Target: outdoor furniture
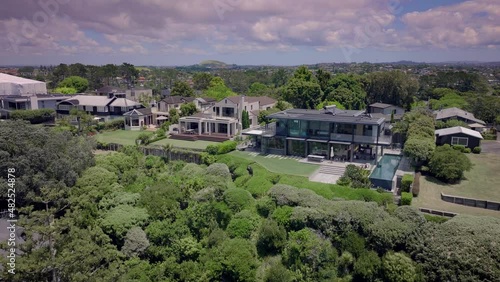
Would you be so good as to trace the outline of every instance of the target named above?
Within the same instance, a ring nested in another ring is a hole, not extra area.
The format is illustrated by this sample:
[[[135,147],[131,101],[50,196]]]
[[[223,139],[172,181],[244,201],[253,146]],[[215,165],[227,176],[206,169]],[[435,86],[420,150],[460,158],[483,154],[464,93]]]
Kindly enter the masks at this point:
[[[189,129],[185,131],[187,134],[195,134],[195,130],[193,129]]]
[[[308,155],[307,158],[308,156],[308,161],[322,162],[325,158],[324,156],[314,155]]]

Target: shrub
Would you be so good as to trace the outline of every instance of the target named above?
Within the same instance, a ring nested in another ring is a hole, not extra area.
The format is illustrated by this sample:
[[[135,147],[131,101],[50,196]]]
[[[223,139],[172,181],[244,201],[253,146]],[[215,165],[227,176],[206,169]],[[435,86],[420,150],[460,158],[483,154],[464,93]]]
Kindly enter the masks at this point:
[[[403,192],[410,192],[410,189],[414,179],[413,175],[409,174],[405,174],[402,179],[401,184],[402,193]]]
[[[271,198],[266,196],[261,198],[256,201],[256,207],[257,211],[260,215],[264,217],[268,217],[276,208],[276,204],[275,203]]]
[[[469,148],[465,148],[463,151],[463,153],[469,154],[470,152],[471,154],[471,149]]]
[[[472,152],[475,154],[480,154],[481,152],[481,147],[477,146],[478,147],[474,147]]]
[[[212,155],[216,155],[217,154],[219,149],[219,145],[215,144],[210,144],[212,145],[208,145],[205,150],[208,154]]]
[[[115,130],[124,129],[124,120],[122,119],[116,119],[106,122],[103,124],[104,130]]]
[[[207,175],[209,175],[226,180],[230,180],[231,178],[231,174],[227,165],[219,163],[214,163],[209,166],[206,171]]]
[[[458,151],[453,149],[449,146],[445,145],[437,148],[430,159],[429,164],[430,172],[435,176],[447,182],[454,182],[460,180],[463,176],[464,172],[470,170],[472,166],[472,164],[468,158],[462,153]]]
[[[355,165],[347,165],[346,169],[343,175],[339,180],[337,184],[341,185],[343,184],[347,184],[351,186],[353,188],[370,188],[371,184],[370,180],[369,179],[369,172],[366,170]]]
[[[55,112],[53,109],[37,109],[35,110],[16,110],[11,113],[10,114],[11,119],[18,120],[26,120],[30,122],[32,124],[39,124],[45,122],[54,120]]]
[[[460,152],[464,152],[465,148],[465,146],[463,145],[453,145],[452,148]]]
[[[153,134],[149,132],[143,132],[135,140],[137,145],[148,145],[150,143],[151,139],[151,138]]]
[[[412,193],[414,197],[418,197],[420,189],[420,181],[421,173],[419,172],[418,171],[415,175],[413,184]]]
[[[250,193],[247,191],[243,189],[239,188],[232,188],[225,191],[224,196],[224,200],[230,209],[236,212],[240,211],[249,206],[253,204],[254,200]]]
[[[258,226],[259,222],[259,218],[251,212],[247,210],[243,210],[232,217],[232,218],[227,227],[226,231],[228,235],[232,238],[237,237],[246,238],[250,238],[252,233]]]
[[[201,159],[202,163],[206,165],[210,165],[216,162],[217,160],[215,156],[210,154],[206,152],[202,152],[204,153],[201,153]]]
[[[403,192],[401,195],[401,205],[411,205],[412,200],[413,196],[411,193]]]
[[[224,141],[223,143],[219,144],[218,151],[217,153],[220,154],[225,154],[235,150],[237,146],[237,142],[235,141]]]

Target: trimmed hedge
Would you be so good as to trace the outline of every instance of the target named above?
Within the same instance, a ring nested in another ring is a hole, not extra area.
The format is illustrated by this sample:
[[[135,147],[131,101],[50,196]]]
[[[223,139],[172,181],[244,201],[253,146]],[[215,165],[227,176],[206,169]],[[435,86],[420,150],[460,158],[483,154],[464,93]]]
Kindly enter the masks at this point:
[[[44,122],[53,121],[55,116],[55,111],[52,109],[37,109],[35,110],[16,110],[11,113],[10,114],[10,118],[16,120],[26,120],[30,122],[32,124],[39,124]]]
[[[465,151],[466,147],[463,145],[453,145],[452,148],[463,153]]]
[[[463,151],[463,153],[469,154],[470,152],[471,154],[471,149],[469,148],[465,148]]]
[[[405,174],[402,179],[401,184],[401,191],[404,192],[410,192],[411,184],[412,184],[414,179],[413,175],[409,174]]]
[[[478,147],[474,147],[472,152],[475,154],[480,154],[481,152],[481,147],[477,146]]]
[[[205,150],[205,151],[211,155],[220,155],[228,153],[235,150],[237,146],[237,142],[228,140],[223,142],[219,144],[208,145]]]
[[[414,180],[412,189],[412,193],[414,197],[418,197],[420,189],[420,181],[421,173],[419,172],[417,172],[414,177]]]
[[[403,192],[401,195],[401,205],[411,205],[412,199],[413,199],[413,195],[411,193]]]

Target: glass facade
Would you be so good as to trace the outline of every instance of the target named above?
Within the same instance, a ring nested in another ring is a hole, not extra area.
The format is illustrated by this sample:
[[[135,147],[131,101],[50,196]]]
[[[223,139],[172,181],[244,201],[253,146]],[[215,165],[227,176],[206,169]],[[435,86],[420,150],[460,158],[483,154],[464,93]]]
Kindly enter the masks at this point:
[[[308,123],[307,121],[297,120],[289,120],[288,123],[288,136],[295,137],[307,137],[307,131]]]
[[[300,156],[305,157],[305,141],[295,140],[287,140],[288,144],[287,149],[287,154],[289,155]]]
[[[308,142],[308,154],[325,156],[327,159],[329,155],[328,146],[329,148],[328,143],[318,142]]]
[[[329,139],[330,129],[330,123],[328,122],[314,121],[309,121],[308,137],[319,139]]]

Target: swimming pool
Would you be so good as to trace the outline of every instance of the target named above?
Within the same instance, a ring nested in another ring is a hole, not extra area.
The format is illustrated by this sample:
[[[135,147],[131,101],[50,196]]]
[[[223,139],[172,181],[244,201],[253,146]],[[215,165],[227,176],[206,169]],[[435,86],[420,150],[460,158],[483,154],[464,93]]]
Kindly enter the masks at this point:
[[[383,188],[387,190],[392,190],[392,185],[394,176],[396,172],[400,162],[403,157],[399,155],[385,154],[378,163],[376,168],[374,169],[369,178],[371,182],[375,187],[379,187]]]

